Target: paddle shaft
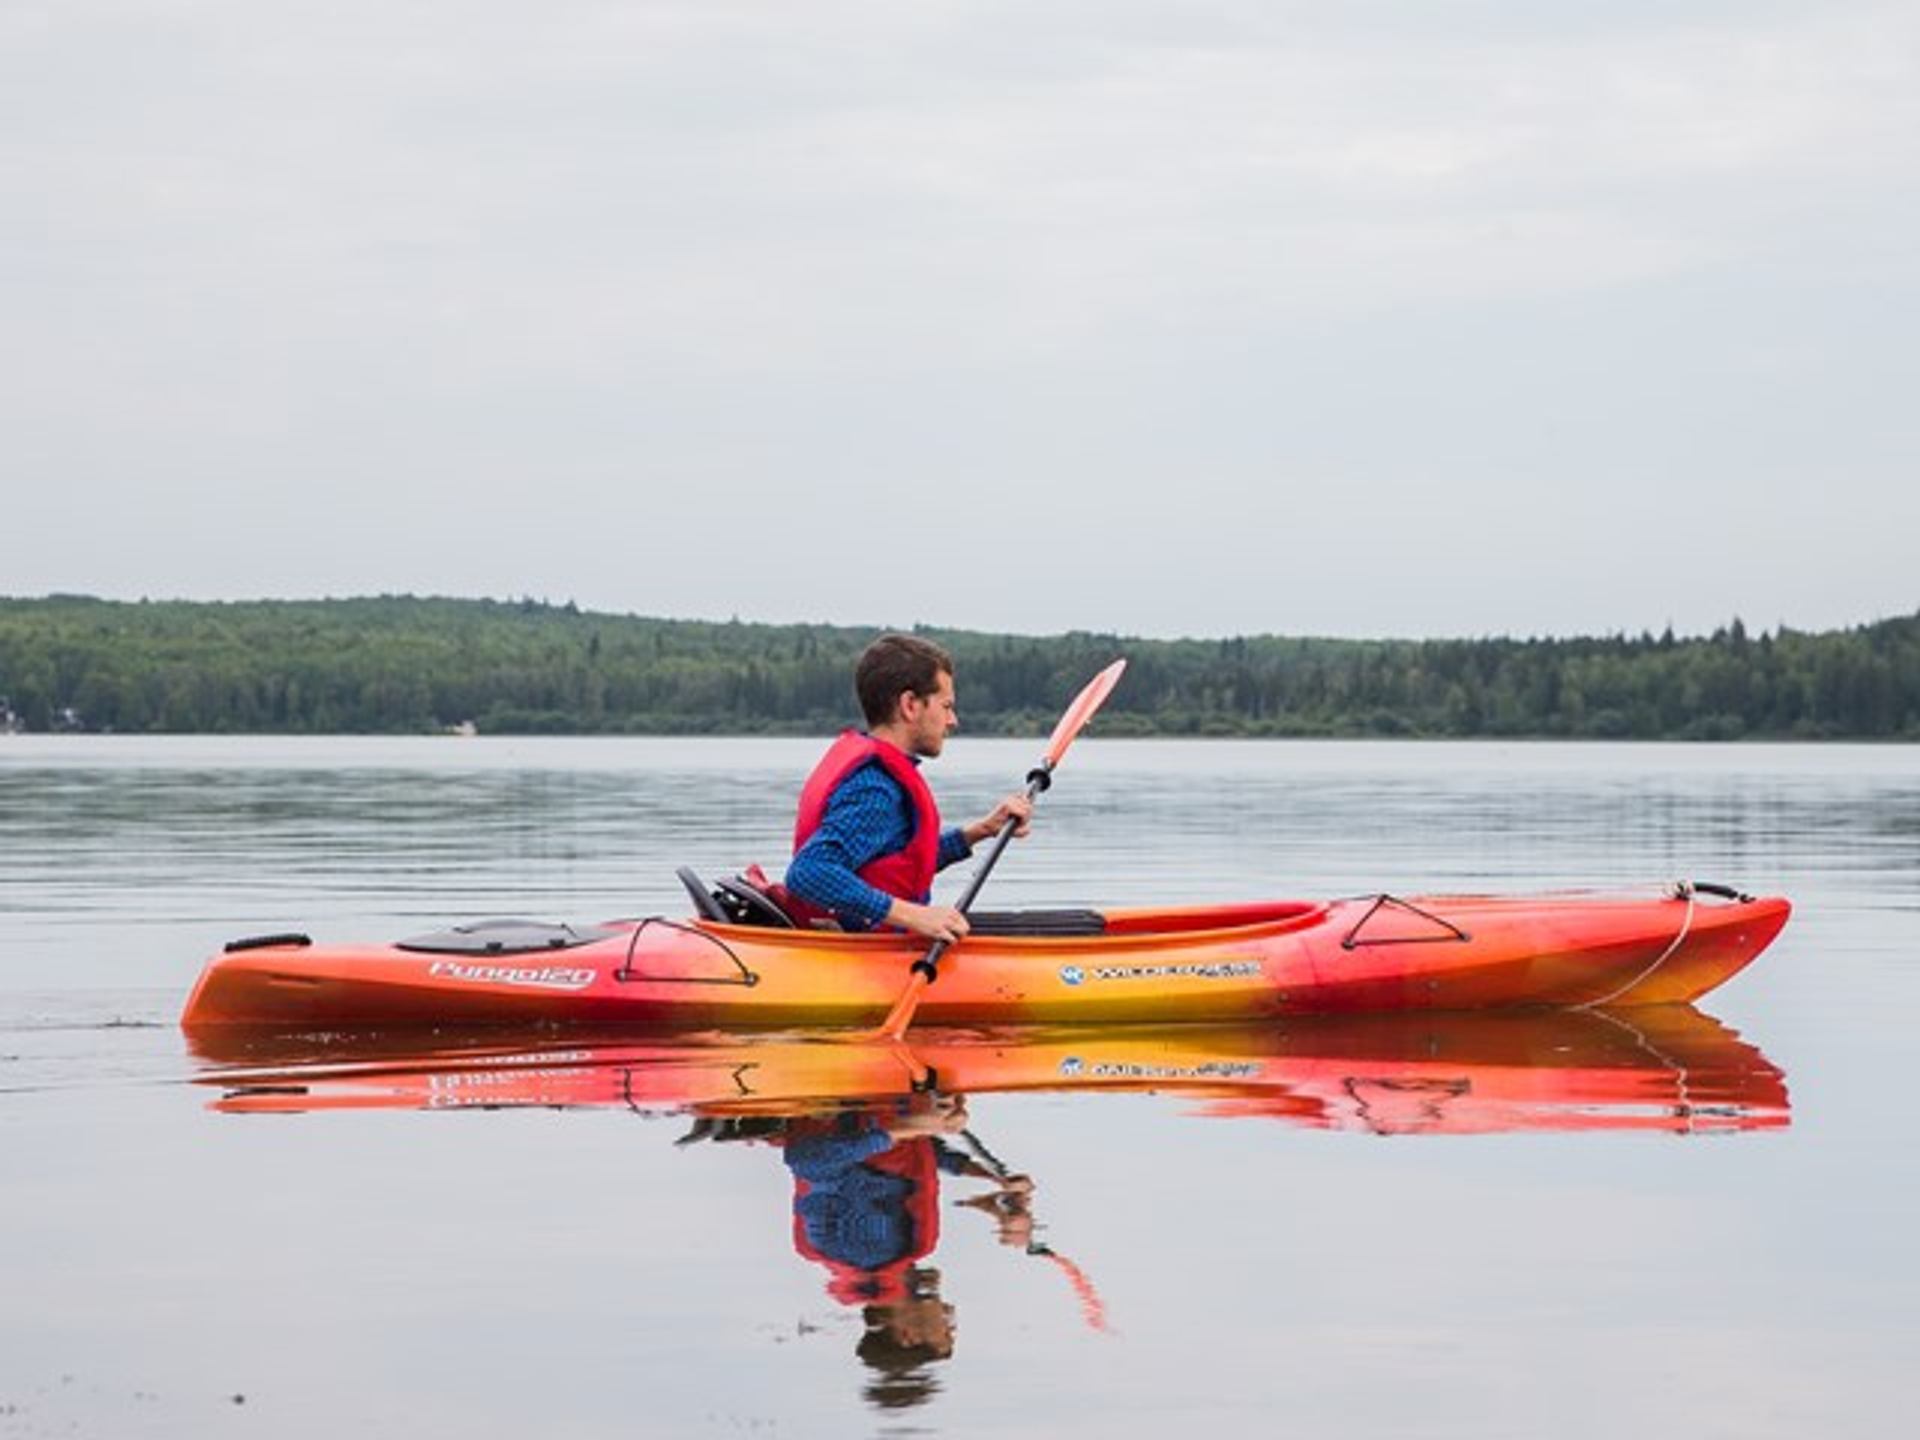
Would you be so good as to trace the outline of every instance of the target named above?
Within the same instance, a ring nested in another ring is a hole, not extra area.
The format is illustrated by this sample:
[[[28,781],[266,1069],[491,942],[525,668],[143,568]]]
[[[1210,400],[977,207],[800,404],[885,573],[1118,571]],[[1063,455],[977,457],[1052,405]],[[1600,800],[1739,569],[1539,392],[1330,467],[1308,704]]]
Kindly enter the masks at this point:
[[[1010,818],[997,833],[987,854],[957,902],[956,908],[964,914],[968,912],[1018,827],[1018,819]],[[949,942],[943,939],[934,941],[926,954],[911,967],[913,972],[922,976],[929,984],[938,979],[938,963],[949,947]],[[1044,765],[1029,773],[1026,794],[1030,801],[1051,785],[1050,766]]]

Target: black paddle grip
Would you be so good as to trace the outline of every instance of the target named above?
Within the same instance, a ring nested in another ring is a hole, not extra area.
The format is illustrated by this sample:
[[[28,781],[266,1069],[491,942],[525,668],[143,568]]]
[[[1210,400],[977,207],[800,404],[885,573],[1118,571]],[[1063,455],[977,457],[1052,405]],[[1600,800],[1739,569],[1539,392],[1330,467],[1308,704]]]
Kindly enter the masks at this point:
[[[910,973],[923,974],[930,985],[938,980],[938,963],[948,947],[948,942],[942,940],[934,942],[925,955],[914,962],[910,968]]]

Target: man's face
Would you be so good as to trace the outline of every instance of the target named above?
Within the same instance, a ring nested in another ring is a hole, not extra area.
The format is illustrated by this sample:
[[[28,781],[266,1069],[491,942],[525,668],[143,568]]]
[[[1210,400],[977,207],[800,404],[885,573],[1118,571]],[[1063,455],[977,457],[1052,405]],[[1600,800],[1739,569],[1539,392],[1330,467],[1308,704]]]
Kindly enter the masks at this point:
[[[955,1348],[954,1309],[940,1299],[937,1293],[931,1297],[905,1300],[891,1307],[886,1326],[897,1344],[906,1349],[925,1351],[929,1359],[946,1359],[951,1357]]]
[[[958,725],[953,679],[950,674],[943,672],[938,675],[936,690],[930,695],[922,696],[909,692],[904,695],[901,704],[901,715],[908,727],[908,752],[924,758],[935,758],[941,753],[946,736]]]

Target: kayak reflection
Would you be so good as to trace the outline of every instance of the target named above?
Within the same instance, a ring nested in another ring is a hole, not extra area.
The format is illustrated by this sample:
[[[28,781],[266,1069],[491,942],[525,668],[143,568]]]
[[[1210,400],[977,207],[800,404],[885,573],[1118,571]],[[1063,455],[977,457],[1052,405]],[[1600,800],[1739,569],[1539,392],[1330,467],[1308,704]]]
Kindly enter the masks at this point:
[[[1615,1011],[1419,1013],[1237,1025],[912,1032],[911,1043],[845,1045],[798,1037],[644,1039],[557,1034],[262,1036],[248,1031],[195,1039],[206,1068],[197,1081],[222,1089],[213,1109],[251,1113],[351,1109],[610,1106],[716,1116],[821,1114],[932,1090],[954,1096],[1019,1091],[1134,1091],[1182,1096],[1208,1116],[1272,1119],[1298,1126],[1389,1134],[1468,1134],[1522,1131],[1649,1130],[1679,1133],[1780,1129],[1790,1122],[1784,1073],[1730,1029],[1690,1005]]]
[[[1038,1239],[1032,1181],[1000,1161],[969,1129],[968,1097],[1011,1092],[1148,1092],[1187,1099],[1198,1115],[1385,1135],[1624,1130],[1693,1134],[1785,1128],[1790,1118],[1784,1073],[1728,1027],[1688,1005],[1617,1012],[1420,1013],[1254,1025],[969,1032],[913,1031],[912,1043],[844,1044],[794,1037],[699,1037],[670,1041],[564,1035],[262,1037],[247,1032],[195,1038],[216,1111],[290,1114],[334,1110],[619,1107],[689,1119],[679,1143],[747,1144],[776,1150],[792,1178],[792,1246],[823,1273],[825,1292],[863,1318],[856,1353],[870,1371],[866,1399],[883,1410],[919,1405],[937,1390],[934,1368],[955,1353],[955,1314],[931,1260],[940,1238],[943,1181],[965,1186],[948,1204],[984,1213],[1002,1244],[1059,1267],[1090,1328],[1105,1329],[1105,1308],[1086,1270]]]

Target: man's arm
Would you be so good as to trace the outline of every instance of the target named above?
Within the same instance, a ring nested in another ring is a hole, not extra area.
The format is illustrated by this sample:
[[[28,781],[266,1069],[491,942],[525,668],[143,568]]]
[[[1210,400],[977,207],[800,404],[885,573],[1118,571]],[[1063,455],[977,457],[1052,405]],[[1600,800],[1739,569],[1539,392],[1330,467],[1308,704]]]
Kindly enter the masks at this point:
[[[971,856],[975,846],[997,835],[1010,818],[1017,822],[1016,837],[1024,837],[1029,831],[1032,812],[1032,800],[1022,791],[1007,797],[989,814],[964,826],[951,826],[940,833],[936,869],[943,869]]]
[[[968,838],[964,827],[952,826],[941,830],[936,861],[936,870],[942,870],[951,865],[967,858],[972,854],[972,844]]]
[[[1010,819],[1016,822],[1015,836],[1020,839],[1029,833],[1033,807],[1032,799],[1024,792],[1016,792],[1004,798],[988,815],[958,829],[962,841],[968,848],[967,853],[975,846],[997,835]]]

